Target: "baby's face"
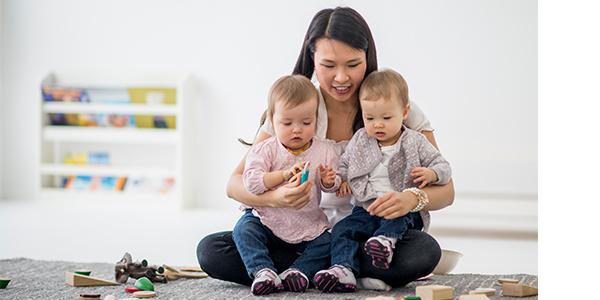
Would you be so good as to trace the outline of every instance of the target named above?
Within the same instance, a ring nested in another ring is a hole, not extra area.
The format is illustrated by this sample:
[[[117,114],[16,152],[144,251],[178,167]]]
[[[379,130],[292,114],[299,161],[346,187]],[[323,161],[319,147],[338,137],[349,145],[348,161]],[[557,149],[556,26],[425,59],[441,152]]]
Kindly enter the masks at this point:
[[[382,146],[387,146],[395,144],[400,136],[404,118],[406,118],[408,112],[408,108],[403,108],[399,101],[395,99],[388,99],[380,98],[380,99],[369,101],[360,101],[364,123],[368,136],[376,138]]]
[[[273,123],[276,136],[281,143],[288,148],[294,150],[300,149],[313,139],[316,129],[317,107],[318,102],[315,98],[314,101],[307,101],[295,107],[291,108],[285,106],[285,102],[281,101],[276,102],[273,117]]]

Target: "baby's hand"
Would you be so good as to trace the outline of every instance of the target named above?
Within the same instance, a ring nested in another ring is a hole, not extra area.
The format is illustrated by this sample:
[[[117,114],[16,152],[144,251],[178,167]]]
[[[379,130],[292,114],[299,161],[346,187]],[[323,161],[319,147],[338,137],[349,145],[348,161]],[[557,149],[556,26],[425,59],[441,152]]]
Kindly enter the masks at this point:
[[[337,196],[340,197],[345,197],[352,194],[352,192],[349,185],[347,181],[343,181],[340,186],[340,187],[336,193]]]
[[[438,179],[437,174],[431,169],[423,167],[416,167],[411,171],[410,175],[415,178],[412,183],[418,183],[420,182],[419,188],[423,188],[429,184],[437,181]]]
[[[291,182],[293,177],[297,174],[302,172],[304,165],[304,163],[303,162],[299,162],[295,164],[292,167],[287,170],[284,171],[284,175],[285,179]]]
[[[319,170],[322,183],[323,187],[329,188],[333,187],[335,183],[336,173],[331,167],[320,164],[319,166]]]

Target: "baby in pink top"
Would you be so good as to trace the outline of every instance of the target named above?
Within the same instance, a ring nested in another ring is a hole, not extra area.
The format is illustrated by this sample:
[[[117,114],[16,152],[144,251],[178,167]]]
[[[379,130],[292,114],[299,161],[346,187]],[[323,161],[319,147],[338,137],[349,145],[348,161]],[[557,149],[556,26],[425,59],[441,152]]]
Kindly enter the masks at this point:
[[[308,161],[308,181],[313,183],[311,190],[309,203],[300,209],[286,208],[258,207],[247,208],[233,231],[233,238],[250,277],[254,279],[251,289],[254,295],[262,295],[284,290],[303,293],[309,285],[309,278],[313,278],[316,272],[327,266],[330,260],[330,226],[326,214],[319,208],[321,191],[334,192],[338,190],[341,180],[337,173],[338,159],[333,143],[315,138],[318,102],[318,94],[316,88],[306,77],[299,75],[282,77],[275,82],[269,94],[268,116],[274,126],[275,136],[254,145],[247,155],[243,179],[244,185],[249,192],[259,194],[284,184],[299,184],[301,172]],[[273,244],[291,248],[302,254],[288,269],[279,274],[270,257],[267,245]]]

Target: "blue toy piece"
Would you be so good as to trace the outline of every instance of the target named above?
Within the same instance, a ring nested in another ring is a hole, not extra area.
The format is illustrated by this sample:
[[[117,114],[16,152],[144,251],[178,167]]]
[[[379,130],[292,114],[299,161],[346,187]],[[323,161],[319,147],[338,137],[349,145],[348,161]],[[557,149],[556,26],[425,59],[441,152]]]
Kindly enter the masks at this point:
[[[300,185],[301,184],[302,184],[308,180],[309,172],[308,166],[309,162],[306,162],[302,172],[301,175]]]

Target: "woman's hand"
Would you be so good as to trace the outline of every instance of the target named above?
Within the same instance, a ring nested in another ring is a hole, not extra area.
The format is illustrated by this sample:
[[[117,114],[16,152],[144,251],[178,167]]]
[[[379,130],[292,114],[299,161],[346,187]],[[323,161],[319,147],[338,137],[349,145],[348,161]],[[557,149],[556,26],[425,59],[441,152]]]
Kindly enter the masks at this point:
[[[309,180],[305,182],[301,185],[299,184],[301,176],[301,173],[297,173],[297,174],[293,176],[287,184],[281,186],[275,190],[271,191],[274,193],[273,197],[275,200],[274,207],[285,208],[289,208],[300,209],[304,207],[310,200],[310,194],[313,182]]]
[[[370,214],[385,218],[386,219],[394,219],[405,215],[418,205],[418,199],[413,193],[407,192],[397,192],[395,191],[386,193],[376,199],[367,209]]]

